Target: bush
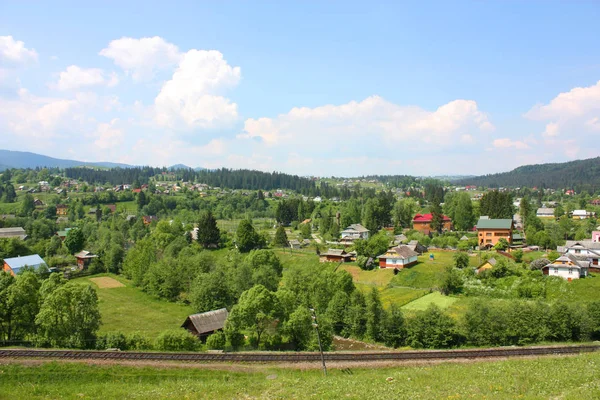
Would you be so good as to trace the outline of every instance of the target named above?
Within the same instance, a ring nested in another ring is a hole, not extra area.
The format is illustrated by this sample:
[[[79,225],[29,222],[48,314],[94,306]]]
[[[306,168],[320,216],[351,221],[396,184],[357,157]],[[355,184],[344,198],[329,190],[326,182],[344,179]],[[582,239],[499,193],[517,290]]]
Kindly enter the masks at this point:
[[[219,331],[214,333],[207,338],[207,340],[206,344],[209,349],[215,349],[222,350],[225,348],[226,342],[226,338],[225,334],[221,331]]]
[[[135,332],[126,336],[127,348],[129,350],[152,350],[153,346],[151,340],[140,332]]]
[[[513,252],[512,253],[513,257],[514,255],[515,262],[520,263],[523,261],[523,250],[519,249],[518,249]]]
[[[116,348],[122,350],[128,350],[126,339],[125,335],[121,332],[111,332],[97,338],[96,344],[96,348],[100,350],[105,349],[112,348]]]
[[[155,347],[157,350],[168,351],[193,351],[197,349],[200,343],[196,336],[185,330],[181,329],[174,329],[161,332],[157,338],[155,343]]]

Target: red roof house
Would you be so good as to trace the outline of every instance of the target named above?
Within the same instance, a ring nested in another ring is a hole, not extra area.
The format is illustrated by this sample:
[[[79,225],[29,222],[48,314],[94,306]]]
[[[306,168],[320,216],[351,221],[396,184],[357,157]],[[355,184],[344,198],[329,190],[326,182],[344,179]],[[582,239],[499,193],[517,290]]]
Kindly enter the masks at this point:
[[[413,229],[414,229],[424,234],[428,235],[431,231],[430,225],[433,218],[431,213],[426,214],[416,214],[413,220]],[[442,219],[442,230],[448,231],[452,229],[452,222],[450,218],[442,214],[443,221]]]

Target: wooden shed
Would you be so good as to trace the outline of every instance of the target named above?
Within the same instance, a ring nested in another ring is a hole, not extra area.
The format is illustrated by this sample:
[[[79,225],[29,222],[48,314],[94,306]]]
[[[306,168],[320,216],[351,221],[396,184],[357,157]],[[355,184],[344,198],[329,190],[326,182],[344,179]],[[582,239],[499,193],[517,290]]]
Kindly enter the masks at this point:
[[[228,312],[226,308],[220,309],[202,313],[195,314],[188,316],[182,326],[193,334],[197,336],[202,340],[213,333],[224,328],[225,322],[228,316]]]

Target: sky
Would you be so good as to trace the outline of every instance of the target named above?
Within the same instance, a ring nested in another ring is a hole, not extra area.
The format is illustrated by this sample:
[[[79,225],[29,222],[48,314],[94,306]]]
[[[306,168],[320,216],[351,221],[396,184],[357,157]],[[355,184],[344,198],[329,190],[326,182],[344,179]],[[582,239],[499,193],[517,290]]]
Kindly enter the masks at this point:
[[[0,148],[86,161],[112,161],[138,165],[245,168],[313,176],[414,175],[477,175],[507,171],[521,165],[589,158],[600,156],[600,1],[444,1],[434,2],[334,1],[230,1],[25,2],[0,2]]]

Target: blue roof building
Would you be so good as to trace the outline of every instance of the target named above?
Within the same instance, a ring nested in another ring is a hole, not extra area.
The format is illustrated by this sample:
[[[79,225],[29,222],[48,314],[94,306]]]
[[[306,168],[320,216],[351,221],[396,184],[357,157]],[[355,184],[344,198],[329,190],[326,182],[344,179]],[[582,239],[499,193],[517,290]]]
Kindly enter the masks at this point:
[[[22,271],[26,267],[32,268],[37,271],[41,268],[46,268],[47,266],[45,262],[38,254],[28,256],[8,258],[4,259],[4,271],[9,272],[13,275],[16,275]]]

